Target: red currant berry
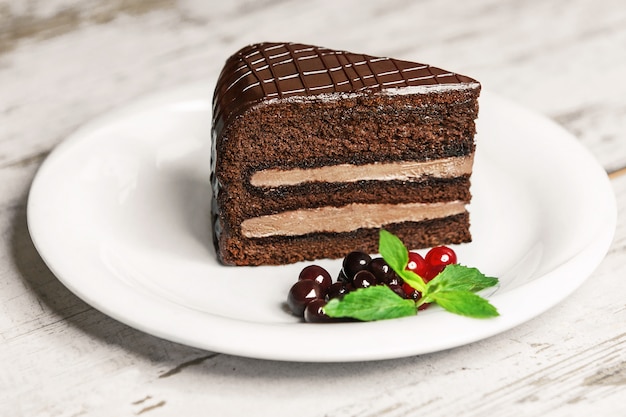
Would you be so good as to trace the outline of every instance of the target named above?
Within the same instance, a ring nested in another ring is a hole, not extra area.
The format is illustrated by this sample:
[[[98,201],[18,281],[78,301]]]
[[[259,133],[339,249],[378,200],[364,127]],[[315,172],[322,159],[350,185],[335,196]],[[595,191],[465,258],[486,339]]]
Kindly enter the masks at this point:
[[[437,276],[445,267],[445,265],[439,265],[435,266],[429,266],[428,268],[422,277],[426,283],[427,282],[428,282]]]
[[[414,299],[415,299],[415,296],[418,292],[412,287],[407,283],[403,283],[401,286],[402,289],[405,295],[405,298]]]
[[[427,271],[429,266],[425,259],[417,252],[409,252],[409,261],[407,265],[406,269],[411,271],[415,273],[421,277],[424,277],[424,273]]]
[[[444,266],[457,263],[457,257],[453,249],[445,246],[440,246],[430,249],[426,255],[425,260],[430,266]]]

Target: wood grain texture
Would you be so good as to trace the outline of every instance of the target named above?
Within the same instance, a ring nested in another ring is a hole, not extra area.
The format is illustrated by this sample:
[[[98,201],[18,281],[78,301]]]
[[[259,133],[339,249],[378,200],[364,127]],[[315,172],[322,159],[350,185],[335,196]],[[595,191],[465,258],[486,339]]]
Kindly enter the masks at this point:
[[[199,0],[103,1],[93,0],[0,0],[0,365],[0,416],[202,416],[206,415],[339,416],[554,416],[625,415],[626,371],[626,123],[626,10],[620,0],[476,1],[472,2],[392,0],[384,3],[372,1],[308,1],[284,0],[209,2]],[[609,253],[590,279],[566,301],[530,322],[492,338],[457,349],[395,360],[338,364],[286,363],[249,359],[195,349],[150,336],[111,319],[76,297],[53,276],[36,252],[26,226],[27,191],[38,168],[50,151],[81,125],[140,96],[195,81],[215,78],[227,56],[246,44],[264,40],[301,42],[426,62],[476,77],[488,89],[549,117],[571,132],[593,153],[610,174],[619,207],[618,229]]]

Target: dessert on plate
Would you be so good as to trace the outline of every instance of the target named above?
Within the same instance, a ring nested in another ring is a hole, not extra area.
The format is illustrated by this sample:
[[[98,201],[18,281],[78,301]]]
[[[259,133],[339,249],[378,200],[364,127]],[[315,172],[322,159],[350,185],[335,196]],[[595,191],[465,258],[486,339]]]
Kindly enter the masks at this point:
[[[322,258],[341,258],[356,248],[369,253],[375,252],[381,227],[394,233],[412,249],[471,241],[468,205],[471,199],[470,184],[475,146],[474,139],[480,83],[469,77],[424,64],[293,43],[260,43],[244,47],[228,59],[218,79],[213,100],[213,143],[211,163],[212,212],[217,255],[223,264],[242,265],[283,264]]]

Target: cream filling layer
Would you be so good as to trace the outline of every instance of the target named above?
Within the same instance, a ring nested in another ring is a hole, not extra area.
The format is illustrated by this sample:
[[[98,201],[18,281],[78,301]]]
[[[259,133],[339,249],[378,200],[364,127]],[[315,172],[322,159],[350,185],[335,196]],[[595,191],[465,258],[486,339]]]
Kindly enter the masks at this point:
[[[374,163],[363,165],[343,164],[306,169],[295,168],[286,170],[282,169],[267,169],[258,171],[253,174],[250,180],[251,185],[257,187],[269,187],[292,186],[310,182],[328,182],[332,183],[366,181],[387,181],[391,180],[414,181],[429,176],[440,178],[453,178],[458,176],[470,174],[472,169],[474,154],[466,156],[447,158],[421,162],[409,161],[386,163]]]
[[[309,209],[301,209],[247,219],[242,222],[241,229],[243,236],[250,238],[259,238],[273,236],[296,236],[318,232],[330,232],[339,233],[352,231],[361,228],[378,228],[387,224],[411,221],[414,222],[451,216],[465,212],[465,203],[461,201],[451,201],[453,202],[432,203],[375,204],[354,203],[340,207],[324,207]]]

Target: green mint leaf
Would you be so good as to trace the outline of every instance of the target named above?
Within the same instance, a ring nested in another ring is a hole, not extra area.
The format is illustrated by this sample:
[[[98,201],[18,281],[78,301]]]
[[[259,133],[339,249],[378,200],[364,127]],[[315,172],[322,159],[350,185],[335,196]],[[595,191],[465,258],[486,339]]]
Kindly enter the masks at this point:
[[[457,264],[447,266],[443,271],[427,284],[428,292],[437,291],[451,291],[455,290],[475,292],[497,285],[499,280],[496,278],[486,276],[476,268],[472,268]]]
[[[345,295],[342,299],[336,298],[329,301],[323,309],[328,316],[337,318],[342,317],[354,318],[363,321],[371,321],[396,318],[415,315],[417,311],[415,302],[401,297],[392,291],[389,287],[382,285],[377,285],[353,291]]]
[[[408,263],[409,259],[408,250],[399,238],[391,233],[381,228],[379,235],[379,252],[390,267],[397,273],[404,271]]]
[[[379,252],[387,264],[408,284],[420,292],[425,292],[425,284],[422,278],[413,272],[406,269],[409,259],[408,249],[398,237],[382,228],[379,233]]]
[[[423,279],[418,275],[412,271],[406,269],[401,271],[395,271],[403,280],[406,283],[418,291],[422,293],[426,292],[426,285]]]
[[[453,313],[473,318],[489,318],[499,316],[497,309],[485,299],[470,291],[460,290],[453,290],[451,291],[438,291],[429,295],[429,298],[446,310]]]

